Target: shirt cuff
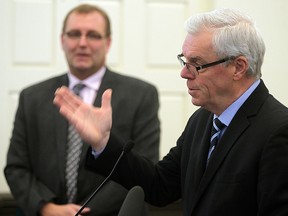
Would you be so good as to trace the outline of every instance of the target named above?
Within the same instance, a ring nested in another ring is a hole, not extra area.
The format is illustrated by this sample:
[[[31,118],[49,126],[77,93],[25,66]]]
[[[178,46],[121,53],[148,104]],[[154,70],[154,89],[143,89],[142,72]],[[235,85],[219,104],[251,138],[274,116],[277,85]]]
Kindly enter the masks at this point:
[[[92,148],[92,154],[96,160],[98,158],[104,150],[106,148],[101,149],[103,150],[97,151],[96,150]]]

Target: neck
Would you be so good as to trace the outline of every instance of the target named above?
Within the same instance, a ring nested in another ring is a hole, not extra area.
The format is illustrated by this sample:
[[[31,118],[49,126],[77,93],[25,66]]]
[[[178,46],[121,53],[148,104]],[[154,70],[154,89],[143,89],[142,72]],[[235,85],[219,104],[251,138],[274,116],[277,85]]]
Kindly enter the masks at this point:
[[[214,104],[213,108],[208,110],[218,116],[219,116],[231,105],[243,95],[253,84],[256,80],[255,78],[247,78],[245,82],[238,82],[234,83],[232,87],[230,88],[234,90],[231,90],[229,95],[223,95],[225,96],[221,98],[223,99],[217,99],[217,104]]]

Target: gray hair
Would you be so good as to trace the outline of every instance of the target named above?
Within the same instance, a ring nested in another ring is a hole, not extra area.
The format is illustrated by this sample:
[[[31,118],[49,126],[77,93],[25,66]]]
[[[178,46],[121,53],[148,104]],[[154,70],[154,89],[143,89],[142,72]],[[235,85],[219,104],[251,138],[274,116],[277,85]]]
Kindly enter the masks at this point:
[[[186,31],[190,34],[195,35],[204,31],[208,31],[213,33],[213,39],[212,44],[216,53],[218,57],[230,57],[245,56],[248,60],[249,64],[249,68],[247,72],[247,75],[255,77],[260,80],[261,74],[261,67],[263,62],[265,51],[265,45],[263,40],[252,19],[238,10],[228,9],[218,9],[213,11],[194,15],[189,18],[186,22]]]

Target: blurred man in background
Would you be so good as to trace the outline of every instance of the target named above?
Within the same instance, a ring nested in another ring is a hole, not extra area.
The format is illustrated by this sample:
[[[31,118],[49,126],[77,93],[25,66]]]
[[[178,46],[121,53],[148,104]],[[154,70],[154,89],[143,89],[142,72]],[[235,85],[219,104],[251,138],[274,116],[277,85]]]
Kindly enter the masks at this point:
[[[11,191],[19,206],[27,216],[34,216],[38,215],[47,216],[58,214],[64,216],[74,215],[80,209],[81,205],[102,182],[105,177],[84,168],[86,152],[89,146],[80,139],[75,129],[59,113],[53,102],[55,90],[59,87],[64,85],[76,93],[86,103],[96,106],[100,106],[101,96],[105,89],[110,88],[114,90],[113,101],[113,126],[112,131],[122,137],[124,141],[133,140],[137,143],[134,150],[156,163],[159,157],[160,123],[158,117],[159,102],[157,89],[152,85],[140,80],[113,72],[106,65],[106,56],[109,50],[111,42],[111,28],[109,18],[105,11],[95,5],[82,4],[71,10],[65,18],[61,37],[62,47],[66,57],[69,69],[67,73],[36,84],[23,90],[20,95],[18,108],[15,118],[14,127],[7,157],[7,164],[5,168],[5,175]],[[114,182],[109,182],[98,193],[83,212],[93,215],[116,215],[127,193],[125,188]]]

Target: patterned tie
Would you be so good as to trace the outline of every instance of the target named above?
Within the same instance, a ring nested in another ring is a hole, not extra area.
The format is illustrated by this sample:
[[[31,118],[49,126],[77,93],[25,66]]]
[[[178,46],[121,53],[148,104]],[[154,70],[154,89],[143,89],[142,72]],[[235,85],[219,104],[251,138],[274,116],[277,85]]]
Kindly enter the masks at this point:
[[[221,130],[225,127],[225,123],[224,125],[218,118],[215,118],[213,122],[212,130],[211,133],[210,146],[208,154],[207,163],[208,164],[210,158],[216,146],[219,139],[219,137]]]
[[[67,192],[68,202],[71,203],[76,200],[75,199],[77,191],[77,180],[79,164],[81,151],[83,143],[79,135],[73,125],[70,124],[68,128],[67,146],[66,159],[66,182]],[[78,84],[74,86],[73,90],[75,94],[79,96],[79,95],[81,91],[85,86],[84,84]]]

